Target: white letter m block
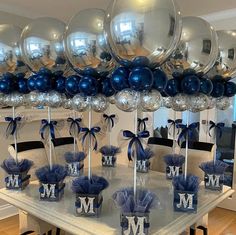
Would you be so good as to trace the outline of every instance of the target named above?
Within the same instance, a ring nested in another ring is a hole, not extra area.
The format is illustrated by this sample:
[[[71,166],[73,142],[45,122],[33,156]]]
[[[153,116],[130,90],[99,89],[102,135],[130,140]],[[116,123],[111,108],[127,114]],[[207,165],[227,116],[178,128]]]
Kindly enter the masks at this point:
[[[193,209],[194,209],[193,206],[193,200],[194,194],[190,194],[182,193],[184,194],[178,193],[180,201],[178,205],[177,203],[177,208]]]
[[[87,203],[86,201],[86,197],[79,197],[80,201],[80,208],[77,208],[77,212],[80,213],[84,212],[83,211],[87,214],[95,214],[94,207],[94,202],[95,198],[94,197],[92,198],[88,197],[87,199]]]
[[[130,234],[137,235],[145,235],[144,226],[144,225],[146,218],[144,217],[137,217],[137,222],[135,222],[135,217],[130,217],[126,216],[126,217],[128,221],[128,229],[124,231],[124,235],[132,235]]]

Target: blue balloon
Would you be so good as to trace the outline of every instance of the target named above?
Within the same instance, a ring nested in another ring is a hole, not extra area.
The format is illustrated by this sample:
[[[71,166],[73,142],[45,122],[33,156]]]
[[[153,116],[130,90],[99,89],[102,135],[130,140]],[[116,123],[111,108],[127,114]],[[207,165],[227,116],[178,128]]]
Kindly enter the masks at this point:
[[[200,88],[200,79],[195,75],[189,75],[185,77],[184,78],[181,83],[181,87],[184,93],[187,94],[191,95],[193,94],[197,94],[195,93],[199,92]]]
[[[23,73],[18,73],[15,75],[17,79],[21,79],[25,78],[25,74]]]
[[[183,74],[184,78],[186,76],[196,75],[196,71],[193,69],[189,68],[189,69],[184,70]]]
[[[52,74],[51,70],[47,69],[49,68],[41,67],[38,72],[38,74],[42,75],[46,75],[51,76]]]
[[[2,79],[6,80],[10,81],[8,80],[13,80],[14,78],[14,74],[7,72],[8,73],[4,73],[2,77]]]
[[[225,86],[224,96],[229,97],[233,97],[236,93],[236,84],[233,82],[226,82],[224,88]]]
[[[35,89],[39,91],[40,92],[46,92],[50,90],[52,86],[52,82],[50,77],[47,75],[43,74],[39,74],[38,76],[37,74],[37,77],[35,81]]]
[[[55,79],[55,90],[60,93],[64,93],[65,91],[65,82],[66,78],[62,76],[58,77]]]
[[[159,91],[160,92],[164,91],[167,85],[168,79],[167,75],[161,70],[159,69],[155,69],[157,70],[154,70],[153,74],[154,80],[153,84],[153,88]]]
[[[37,88],[35,86],[37,75],[33,75],[29,77],[27,81],[27,85],[29,90],[32,91],[33,91]]]
[[[84,76],[91,76],[96,78],[99,77],[99,74],[96,69],[89,67],[88,67],[84,69],[82,73]]]
[[[132,62],[132,67],[148,67],[150,63],[149,59],[147,57],[143,56],[139,56],[135,58],[134,58]]]
[[[9,94],[12,90],[11,85],[12,84],[4,79],[1,79],[0,82],[0,92],[5,94]]]
[[[177,79],[181,79],[183,76],[183,74],[181,72],[177,71],[176,71],[172,73],[172,77]]]
[[[127,68],[123,67],[118,67],[113,73],[111,77],[111,85],[115,91],[120,91],[124,89],[129,88],[128,79],[130,72]]]
[[[98,92],[98,83],[97,79],[91,76],[84,76],[86,77],[82,77],[79,83],[79,90],[83,95],[88,96],[95,96]]]
[[[81,79],[80,77],[76,75],[71,75],[73,76],[70,76],[66,79],[65,84],[65,89],[68,94],[73,95],[77,95],[75,94],[79,93],[79,87],[78,87],[80,79]]]
[[[180,93],[180,83],[178,79],[170,79],[169,81],[168,79],[167,85],[165,91],[165,93],[169,96],[173,97],[179,93]]]
[[[107,97],[109,97],[115,94],[115,90],[112,88],[110,78],[107,78],[103,80],[102,83],[102,94],[103,94]]]
[[[29,91],[27,83],[27,79],[23,78],[20,78],[18,81],[18,91],[21,93],[25,94],[29,93]]]
[[[207,95],[211,94],[211,93],[213,89],[213,85],[211,80],[207,78],[201,78],[200,81],[200,92]]]
[[[225,88],[223,83],[221,82],[223,81],[218,80],[214,80],[212,81],[213,85],[213,89],[211,93],[211,96],[215,98],[218,98],[223,96],[224,94],[224,92]]]
[[[129,81],[130,88],[137,91],[151,90],[153,83],[153,74],[151,70],[149,68],[145,67],[138,67],[134,69],[133,69],[131,73],[130,74],[128,81]]]

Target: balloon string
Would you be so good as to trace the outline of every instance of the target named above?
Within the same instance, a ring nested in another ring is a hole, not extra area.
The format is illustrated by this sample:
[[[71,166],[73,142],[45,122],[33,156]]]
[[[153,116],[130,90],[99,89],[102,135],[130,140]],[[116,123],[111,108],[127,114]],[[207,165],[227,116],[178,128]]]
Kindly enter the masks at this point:
[[[49,141],[49,162],[50,170],[52,170],[52,164],[53,166],[52,159],[52,142],[51,135],[51,131],[49,131],[49,139],[48,137]],[[48,123],[51,123],[51,109],[52,108],[48,107]]]
[[[76,137],[74,136],[76,136],[74,132],[73,141],[73,146],[74,156],[75,158],[76,148]],[[76,120],[76,111],[74,111],[74,120]]]
[[[185,180],[187,180],[187,174],[188,160],[188,137],[189,133],[187,131],[186,140],[186,144],[185,159],[185,172],[184,177],[185,175]],[[186,125],[188,129],[189,123],[189,116],[190,114],[188,110],[187,112]]]
[[[15,160],[18,166],[18,154],[17,139],[17,127],[16,130],[13,135],[14,140],[15,154]],[[15,120],[15,115],[16,117],[15,111],[15,107],[13,106],[12,108],[13,120]]]
[[[91,136],[89,133],[88,140],[88,178],[91,179],[91,143],[92,145],[91,140]],[[87,98],[89,99],[89,118],[88,129],[91,130],[92,122],[92,116],[91,101],[91,97]]]
[[[137,154],[138,150],[136,144],[135,146],[136,150],[135,148],[134,161],[134,177],[133,181],[134,179],[133,185],[134,183],[134,197],[136,202],[137,196],[136,198],[137,188]],[[134,121],[134,132],[135,136],[137,136],[138,128],[138,121],[137,123],[138,117],[138,109],[135,110]]]

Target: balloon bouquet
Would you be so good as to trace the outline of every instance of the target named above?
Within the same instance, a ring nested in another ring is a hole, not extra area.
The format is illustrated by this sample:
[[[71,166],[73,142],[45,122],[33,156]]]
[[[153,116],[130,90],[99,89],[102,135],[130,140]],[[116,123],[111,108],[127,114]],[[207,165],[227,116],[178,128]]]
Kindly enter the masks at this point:
[[[41,184],[40,189],[41,199],[53,201],[61,199],[65,187],[64,180],[67,173],[64,167],[52,163],[52,142],[55,138],[57,122],[51,119],[51,108],[63,107],[67,109],[82,112],[88,111],[88,127],[81,126],[77,131],[82,143],[84,151],[88,156],[88,176],[79,177],[72,182],[72,190],[77,194],[76,205],[78,215],[99,215],[103,199],[102,192],[109,185],[105,178],[92,175],[92,152],[98,149],[97,137],[101,130],[101,126],[94,126],[92,122],[92,111],[104,113],[110,104],[114,104],[121,110],[127,112],[134,112],[134,130],[124,130],[123,135],[124,139],[128,140],[128,158],[134,162],[134,180],[133,187],[120,190],[114,194],[113,198],[121,209],[121,224],[124,233],[129,234],[128,224],[137,221],[142,221],[144,226],[144,233],[147,234],[149,223],[149,210],[157,205],[156,195],[145,189],[137,188],[137,152],[144,154],[143,139],[149,138],[149,132],[145,130],[139,131],[137,123],[138,117],[138,109],[142,112],[154,112],[162,106],[172,109],[177,112],[187,111],[187,124],[176,126],[181,129],[179,142],[182,147],[184,139],[186,149],[184,174],[174,178],[173,183],[175,191],[174,206],[176,210],[186,211],[186,209],[178,205],[180,193],[184,191],[186,197],[192,191],[194,196],[191,211],[196,211],[197,195],[199,181],[197,177],[188,175],[187,169],[188,159],[188,139],[190,131],[198,126],[189,123],[189,112],[199,112],[215,108],[221,110],[226,110],[231,104],[230,98],[236,94],[236,84],[230,81],[235,76],[236,66],[234,51],[235,32],[223,31],[215,32],[211,25],[204,20],[197,17],[182,17],[174,0],[152,0],[148,1],[120,0],[111,3],[106,12],[98,9],[89,9],[81,11],[73,17],[67,26],[61,21],[50,18],[37,18],[24,28],[21,37],[20,49],[16,47],[18,40],[13,39],[13,44],[4,47],[5,56],[0,56],[1,61],[0,70],[2,77],[0,81],[0,106],[15,106],[48,106],[48,117],[42,121],[41,136],[49,144],[49,165],[39,169],[36,173]],[[92,212],[81,210],[84,198],[94,201]],[[0,34],[0,47],[7,36],[7,42],[11,42],[10,37],[20,30],[13,27],[12,34]],[[14,127],[17,122],[13,111]]]

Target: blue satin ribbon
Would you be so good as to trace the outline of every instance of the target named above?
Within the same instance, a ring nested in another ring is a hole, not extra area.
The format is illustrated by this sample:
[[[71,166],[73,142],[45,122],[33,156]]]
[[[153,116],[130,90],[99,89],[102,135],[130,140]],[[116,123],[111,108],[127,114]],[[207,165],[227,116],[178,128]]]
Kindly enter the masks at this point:
[[[221,122],[216,124],[215,122],[211,121],[210,121],[209,136],[212,137],[210,131],[214,128],[216,132],[216,133],[220,139],[222,136],[222,130],[225,125],[226,124]]]
[[[5,121],[8,122],[9,122],[9,123],[6,130],[6,136],[13,135],[14,135],[17,130],[18,123],[20,122],[22,118],[20,117],[14,117],[16,118],[9,117],[5,117]]]
[[[123,131],[123,136],[129,139],[130,139],[130,141],[128,145],[128,157],[129,161],[132,161],[132,150],[134,143],[136,147],[136,151],[139,151],[144,154],[144,149],[142,145],[141,140],[143,138],[148,138],[150,134],[149,133],[148,131],[144,131],[140,132],[136,135],[132,132],[128,130],[124,130],[126,131]]]
[[[112,126],[110,127],[113,128],[114,126],[114,120],[116,116],[115,114],[110,115],[104,114],[103,115],[103,116],[105,120],[105,122],[108,122],[108,125]]]
[[[146,126],[146,122],[149,120],[148,117],[142,119],[138,118],[138,131],[146,131],[147,127]]]
[[[199,122],[196,122],[189,125],[189,126],[182,124],[177,124],[177,128],[183,129],[182,130],[178,138],[178,143],[180,146],[180,142],[183,137],[186,139],[187,135],[191,134],[191,133],[194,129],[198,128],[199,124]]]
[[[67,122],[71,123],[70,126],[69,132],[71,136],[73,136],[73,132],[71,132],[77,128],[77,134],[79,134],[81,130],[80,123],[82,120],[81,118],[75,118],[77,119],[69,118],[68,117]],[[76,132],[75,130],[74,135]]]
[[[94,143],[93,150],[95,150],[96,151],[98,147],[98,145],[96,135],[98,133],[102,130],[101,129],[100,127],[94,127],[90,129],[88,128],[81,128],[81,132],[85,133],[84,134],[82,138],[82,145],[84,149],[84,143],[87,137],[91,138],[92,139],[93,137]]]
[[[44,139],[45,139],[44,136],[44,134],[47,128],[48,130],[48,127],[50,132],[51,138],[51,139],[55,139],[55,126],[57,125],[57,121],[52,121],[48,122],[48,120],[44,119],[41,121],[42,125],[42,126],[40,130],[41,138]]]

